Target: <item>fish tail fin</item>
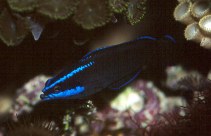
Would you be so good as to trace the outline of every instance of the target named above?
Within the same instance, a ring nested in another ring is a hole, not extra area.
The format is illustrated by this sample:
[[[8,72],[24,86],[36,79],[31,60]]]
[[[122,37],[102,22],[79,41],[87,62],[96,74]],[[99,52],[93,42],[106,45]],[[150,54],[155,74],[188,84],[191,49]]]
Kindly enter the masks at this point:
[[[179,41],[177,42],[175,38],[173,36],[169,35],[165,35],[161,38],[160,38],[156,41],[157,43],[157,45],[155,49],[156,51],[154,56],[158,61],[160,63],[155,64],[157,65],[164,65],[162,66],[173,65],[180,61],[179,60],[183,59],[184,53],[185,55],[184,43],[183,43]],[[160,62],[161,62],[163,63],[161,64]]]

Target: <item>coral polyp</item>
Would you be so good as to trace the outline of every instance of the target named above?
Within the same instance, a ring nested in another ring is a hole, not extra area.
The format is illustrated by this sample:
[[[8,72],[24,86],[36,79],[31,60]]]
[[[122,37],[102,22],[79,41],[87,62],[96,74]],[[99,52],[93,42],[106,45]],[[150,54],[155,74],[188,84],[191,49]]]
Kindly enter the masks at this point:
[[[211,9],[210,4],[211,6],[211,1],[207,0],[188,0],[184,1],[178,1],[180,2],[176,8],[175,7],[174,14],[175,20],[176,20],[185,24],[188,25],[186,29],[184,34],[187,41],[188,40],[194,41],[200,43],[200,46],[205,48],[210,49],[211,47],[209,41],[210,43],[211,23]]]
[[[175,20],[176,20],[185,24],[189,24],[193,22],[194,22],[194,20],[191,15],[191,9],[192,3],[190,2],[182,2],[175,8],[174,12],[174,16]]]
[[[200,44],[202,47],[209,49],[211,48],[211,38],[209,37],[203,37]]]
[[[188,40],[192,40],[198,42],[200,42],[203,36],[200,31],[200,29],[198,23],[195,22],[195,23],[190,24],[186,27],[185,32],[184,34],[186,39]]]
[[[199,21],[199,25],[201,29],[207,33],[211,33],[211,15],[208,15],[204,17]]]
[[[200,0],[202,1],[198,1],[193,4],[191,8],[191,12],[193,16],[200,19],[201,18],[206,15],[210,13],[210,10],[209,1],[205,0]]]

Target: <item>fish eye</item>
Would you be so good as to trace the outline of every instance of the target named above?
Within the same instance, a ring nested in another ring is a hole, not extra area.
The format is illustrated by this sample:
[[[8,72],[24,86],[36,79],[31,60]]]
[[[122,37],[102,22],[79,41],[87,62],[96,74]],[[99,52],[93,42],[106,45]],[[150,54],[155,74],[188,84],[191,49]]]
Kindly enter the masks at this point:
[[[54,89],[54,91],[58,92],[59,90],[60,92],[61,88],[60,86],[55,86]]]

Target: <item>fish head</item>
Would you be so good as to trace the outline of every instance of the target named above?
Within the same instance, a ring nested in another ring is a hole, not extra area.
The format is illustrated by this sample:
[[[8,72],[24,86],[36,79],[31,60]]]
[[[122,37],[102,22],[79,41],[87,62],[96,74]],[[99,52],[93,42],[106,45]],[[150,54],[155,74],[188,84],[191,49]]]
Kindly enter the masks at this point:
[[[68,85],[66,85],[67,83],[61,81],[61,79],[54,81],[56,80],[49,79],[48,81],[47,79],[45,86],[42,91],[44,93],[40,95],[40,97],[42,100],[46,100],[61,99],[68,99],[78,94],[82,93],[85,89],[85,87],[80,85],[71,84],[71,82],[68,82]]]

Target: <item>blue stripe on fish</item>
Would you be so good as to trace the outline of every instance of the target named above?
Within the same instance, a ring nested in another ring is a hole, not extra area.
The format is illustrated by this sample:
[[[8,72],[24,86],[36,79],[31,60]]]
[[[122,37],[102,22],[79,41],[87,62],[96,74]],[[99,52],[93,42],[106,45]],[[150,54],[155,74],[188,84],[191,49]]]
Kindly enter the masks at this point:
[[[171,40],[173,43],[176,43],[176,40],[170,35],[165,35],[164,37]]]
[[[65,90],[61,92],[48,95],[49,96],[43,99],[46,100],[47,100],[55,98],[60,98],[72,96],[83,92],[85,89],[85,87],[83,86],[75,86],[77,87],[67,90]]]
[[[89,62],[89,63],[79,67],[72,71],[68,73],[64,76],[60,78],[53,83],[49,86],[48,86],[42,91],[44,92],[50,89],[51,88],[55,87],[56,85],[62,82],[66,82],[64,81],[70,78],[79,72],[84,70],[93,65],[94,63],[94,61],[91,62]]]

